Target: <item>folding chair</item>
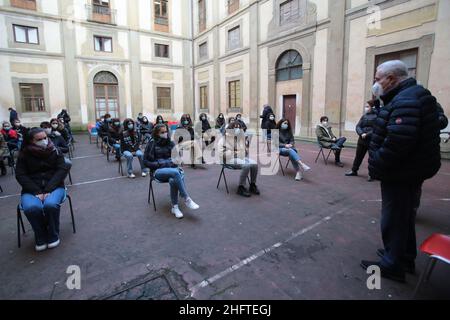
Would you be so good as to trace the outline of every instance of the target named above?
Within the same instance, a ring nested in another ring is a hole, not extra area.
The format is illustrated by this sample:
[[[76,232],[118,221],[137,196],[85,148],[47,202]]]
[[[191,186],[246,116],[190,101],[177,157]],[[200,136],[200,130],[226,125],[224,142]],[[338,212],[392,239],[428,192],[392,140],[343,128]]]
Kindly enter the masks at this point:
[[[321,154],[322,156],[324,161],[326,165],[328,165],[328,161],[330,156],[333,151],[334,154],[334,150],[330,147],[324,147],[318,140],[318,144],[320,149],[315,161],[316,164]],[[327,150],[329,150],[327,157],[325,157],[325,154],[324,149]]]
[[[280,166],[283,176],[285,176],[285,174],[281,160],[282,155],[280,154],[279,153],[278,159]],[[288,169],[289,165],[291,161],[291,158],[290,160],[288,156],[288,160],[286,164],[285,169]]]
[[[438,260],[450,265],[450,236],[439,234],[434,234],[428,238],[424,241],[420,247],[420,251],[424,253],[429,255],[429,259],[430,258],[426,267],[423,271],[421,275],[418,283],[415,289],[413,294],[413,298],[415,298],[423,282],[429,280],[432,272]]]
[[[23,209],[21,202],[17,206],[17,221],[18,241],[18,248],[21,248],[21,228],[23,233],[24,234],[26,233],[22,216],[21,211],[22,213]],[[76,232],[76,228],[74,216],[73,212],[72,201],[70,195],[68,195],[67,190],[66,188],[65,194],[63,200],[61,204],[65,202],[67,198],[69,201],[70,210],[72,222],[73,231],[74,235]]]
[[[152,200],[153,202],[154,210],[156,213],[156,205],[153,188],[153,183],[154,181],[160,184],[169,183],[167,182],[162,182],[156,179],[155,176],[155,171],[150,171],[150,178],[148,196],[148,204],[150,204]]]
[[[227,192],[229,195],[229,191],[227,182],[225,173],[225,169],[234,170],[241,170],[240,168],[236,168],[231,165],[223,164],[222,163],[222,168],[217,185],[217,188],[218,190],[222,177],[223,176]],[[248,183],[250,184],[251,182],[248,176],[247,177]]]

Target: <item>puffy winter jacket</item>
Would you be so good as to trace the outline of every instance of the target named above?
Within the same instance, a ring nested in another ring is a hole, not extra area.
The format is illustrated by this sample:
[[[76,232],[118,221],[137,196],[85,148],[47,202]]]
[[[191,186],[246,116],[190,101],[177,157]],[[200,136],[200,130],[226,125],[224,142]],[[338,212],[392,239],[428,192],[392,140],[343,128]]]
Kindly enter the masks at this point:
[[[148,144],[145,151],[144,156],[144,165],[154,171],[161,168],[174,168],[178,166],[172,162],[172,150],[175,146],[174,142],[168,139],[156,139],[158,140],[151,139]]]
[[[421,182],[434,176],[438,171],[441,165],[440,150],[440,131],[439,114],[436,100],[429,91],[417,84],[416,79],[410,78],[400,83],[398,87],[390,91],[382,97],[385,106],[380,109],[374,128],[369,151],[369,171],[371,177],[386,182],[396,183]]]

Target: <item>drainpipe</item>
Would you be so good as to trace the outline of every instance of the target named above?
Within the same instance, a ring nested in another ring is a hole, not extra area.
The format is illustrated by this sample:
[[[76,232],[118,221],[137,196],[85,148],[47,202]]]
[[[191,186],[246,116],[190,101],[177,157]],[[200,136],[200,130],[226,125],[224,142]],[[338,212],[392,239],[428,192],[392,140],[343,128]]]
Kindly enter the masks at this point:
[[[191,57],[192,77],[192,82],[193,92],[192,96],[193,110],[193,121],[196,121],[197,117],[196,99],[196,95],[195,74],[195,58],[194,37],[194,0],[191,0],[191,49],[192,47],[191,53]]]

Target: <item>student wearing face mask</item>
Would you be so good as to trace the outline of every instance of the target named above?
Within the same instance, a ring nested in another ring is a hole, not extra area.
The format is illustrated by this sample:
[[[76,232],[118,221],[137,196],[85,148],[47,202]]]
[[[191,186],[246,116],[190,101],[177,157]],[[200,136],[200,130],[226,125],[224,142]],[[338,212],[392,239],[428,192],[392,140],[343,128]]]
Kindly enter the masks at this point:
[[[48,138],[44,130],[40,128],[32,128],[27,134],[25,138],[23,147],[19,154],[16,169],[16,178],[18,182],[22,187],[21,204],[23,208],[24,212],[32,227],[35,235],[35,247],[36,251],[41,251],[54,248],[60,244],[59,229],[59,225],[60,205],[65,197],[65,188],[64,181],[70,169],[70,165],[66,163],[64,157]]]
[[[224,135],[225,135],[226,130],[237,120],[233,117],[229,117],[227,123],[224,124],[220,130],[221,134]]]
[[[220,113],[216,119],[215,129],[219,129],[220,130],[225,124],[225,118],[223,113]]]
[[[276,127],[279,131],[279,151],[281,156],[289,157],[297,173],[295,179],[297,181],[303,180],[303,173],[312,169],[304,163],[302,161],[297,149],[295,147],[295,141],[290,121],[287,119],[281,119],[278,123]]]
[[[358,171],[367,152],[369,147],[370,141],[373,131],[373,129],[377,115],[376,110],[374,106],[375,101],[368,101],[365,107],[364,113],[356,127],[356,131],[359,137],[357,145],[356,154],[351,171],[345,174],[347,176],[358,176]],[[369,175],[368,181],[373,181]]]
[[[346,142],[346,138],[344,137],[337,138],[332,131],[332,127],[329,125],[329,121],[328,117],[324,116],[320,118],[320,124],[317,125],[316,130],[316,135],[320,144],[325,148],[330,148],[334,151],[335,157],[335,162],[336,166],[342,167],[344,166],[340,159],[340,154],[345,142]]]
[[[267,131],[266,132],[266,139],[269,141],[271,141],[271,130],[276,129],[277,125],[275,118],[275,116],[273,113],[269,113],[271,114],[268,114],[264,127]]]
[[[19,140],[18,147],[20,150],[23,139],[28,131],[28,128],[22,125],[21,121],[18,119],[16,119],[13,124],[13,128],[18,134]]]
[[[1,134],[3,135],[5,141],[6,141],[9,151],[18,150],[19,148],[19,137],[17,131],[12,128],[10,123],[5,121],[2,126]]]
[[[126,119],[123,124],[124,129],[121,135],[121,148],[120,150],[123,154],[127,161],[128,178],[134,179],[135,177],[133,170],[133,161],[134,157],[138,157],[141,168],[142,177],[147,177],[149,170],[145,166],[143,160],[144,154],[139,147],[140,143],[136,132],[135,123],[132,119]]]
[[[173,139],[177,144],[178,151],[181,153],[184,152],[190,152],[190,163],[192,168],[196,168],[195,163],[196,165],[197,159],[202,156],[202,152],[199,146],[195,140],[195,134],[191,118],[189,114],[183,114],[180,120],[180,123],[174,133]]]
[[[179,207],[179,195],[183,198],[186,206],[190,209],[195,210],[199,209],[199,207],[191,198],[188,193],[184,176],[184,171],[176,164],[172,158],[172,150],[175,146],[174,142],[170,140],[166,126],[163,124],[157,124],[154,129],[152,135],[152,139],[147,145],[144,156],[144,164],[153,172],[155,180],[162,182],[168,182],[170,185],[170,193],[172,205],[171,212],[176,218],[180,219],[184,216]]]
[[[63,154],[68,154],[69,152],[69,148],[66,142],[63,138],[58,132],[59,131],[53,131],[50,122],[43,122],[40,124],[40,128],[42,128],[45,132],[47,136],[52,142],[55,147]]]
[[[242,119],[242,115],[241,114],[237,114],[235,120],[236,118],[237,123],[238,121],[239,123],[240,124],[243,131],[245,132],[247,131],[247,127],[245,123]]]
[[[197,139],[201,144],[202,148],[202,163],[205,164],[205,161],[203,157],[203,152],[204,148],[208,146],[213,143],[214,143],[215,139],[215,135],[208,120],[208,116],[204,113],[202,113],[199,117],[200,121],[195,124],[195,135]]]
[[[70,142],[70,138],[69,134],[67,130],[64,126],[64,124],[57,119],[51,119],[50,123],[51,123],[52,128],[52,132],[56,134],[57,135],[61,135],[67,144]]]
[[[144,143],[148,142],[151,138],[152,131],[153,129],[153,125],[148,119],[146,116],[143,116],[139,125],[137,129],[138,129],[142,140]]]
[[[103,121],[99,124],[98,133],[99,131],[99,136],[103,139],[108,136],[109,128],[110,128],[112,119],[110,114],[106,114],[102,117]]]
[[[119,118],[113,118],[111,122],[111,126],[109,126],[108,137],[108,142],[109,146],[113,148],[115,153],[116,160],[120,160],[121,154],[121,137],[123,130],[121,123]]]
[[[257,162],[247,157],[248,150],[243,129],[242,128],[240,123],[236,121],[231,124],[226,131],[224,136],[220,140],[218,144],[218,149],[220,158],[223,163],[235,169],[240,169],[241,172],[237,194],[244,197],[251,197],[252,194],[256,195],[260,195],[260,192],[256,184],[257,180],[258,168]],[[250,174],[250,185],[248,190],[246,187],[247,179]]]
[[[7,171],[6,170],[6,166],[4,162],[5,157],[7,157],[9,156],[9,152],[6,141],[5,140],[3,135],[1,133],[0,136],[0,168],[1,174],[2,176],[6,175]]]

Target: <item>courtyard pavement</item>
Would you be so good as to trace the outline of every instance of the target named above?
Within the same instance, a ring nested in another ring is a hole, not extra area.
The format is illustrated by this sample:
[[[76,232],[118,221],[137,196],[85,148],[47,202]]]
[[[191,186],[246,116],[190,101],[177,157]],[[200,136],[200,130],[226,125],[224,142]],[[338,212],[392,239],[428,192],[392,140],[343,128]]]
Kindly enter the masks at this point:
[[[313,168],[300,183],[295,181],[292,167],[286,170],[286,175],[259,176],[258,185],[263,194],[246,199],[236,195],[239,171],[226,171],[230,194],[226,193],[223,183],[216,189],[221,166],[201,166],[197,169],[185,168],[187,187],[193,199],[202,207],[193,213],[181,205],[185,218],[177,221],[170,213],[168,184],[155,184],[157,212],[147,202],[149,178],[129,179],[118,174],[118,164],[114,160],[108,163],[95,144],[89,144],[87,135],[78,135],[72,170],[73,185],[68,188],[73,201],[77,230],[73,235],[68,203],[63,204],[61,211],[61,246],[41,253],[34,252],[33,232],[25,218],[26,235],[22,239],[22,249],[17,248],[16,207],[19,200],[20,187],[10,172],[0,179],[4,192],[0,194],[0,299],[374,299],[409,299],[427,260],[426,255],[418,254],[416,275],[407,275],[407,284],[381,279],[381,290],[369,290],[366,285],[368,276],[359,265],[361,259],[377,259],[376,250],[381,247],[380,224],[380,188],[377,182],[367,182],[366,161],[358,177],[347,178],[343,174],[350,169],[355,150],[347,147],[342,153],[344,168],[324,164],[322,159],[314,163],[318,150],[315,144],[300,142],[298,146],[305,162]],[[417,236],[419,244],[432,233],[450,234],[450,162],[444,160],[440,173],[424,184],[422,202],[417,219]],[[423,299],[450,299],[450,266],[438,263],[429,283],[424,285],[417,297]],[[67,268],[73,264],[81,268],[81,290],[69,290],[66,286]],[[137,175],[140,168],[136,159],[133,165]],[[265,152],[261,142],[259,152]]]

